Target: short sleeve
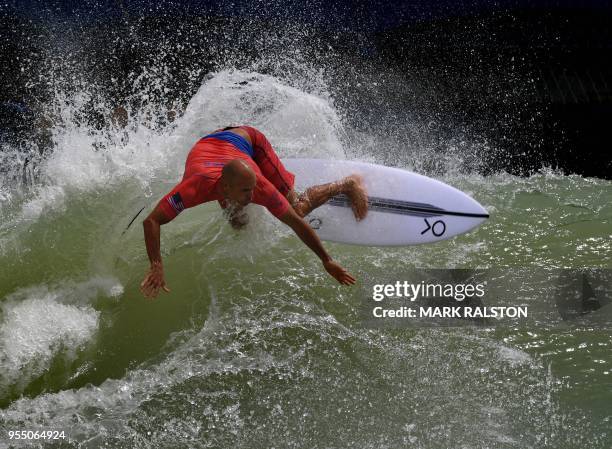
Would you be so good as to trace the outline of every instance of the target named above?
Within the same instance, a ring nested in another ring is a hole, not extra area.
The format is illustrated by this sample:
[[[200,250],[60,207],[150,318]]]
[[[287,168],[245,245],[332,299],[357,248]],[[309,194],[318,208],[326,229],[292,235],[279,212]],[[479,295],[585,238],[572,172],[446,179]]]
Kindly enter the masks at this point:
[[[204,202],[200,193],[199,185],[201,181],[201,177],[197,176],[191,176],[178,184],[167,194],[159,201],[158,206],[163,212],[169,220],[173,219],[185,209],[188,208],[193,207]]]

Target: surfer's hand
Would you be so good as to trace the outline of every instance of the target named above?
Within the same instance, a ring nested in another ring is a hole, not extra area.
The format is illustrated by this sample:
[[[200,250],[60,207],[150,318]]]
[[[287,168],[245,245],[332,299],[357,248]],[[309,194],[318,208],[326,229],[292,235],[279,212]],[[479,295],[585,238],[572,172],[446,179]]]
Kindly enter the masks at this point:
[[[332,260],[323,262],[325,268],[328,273],[332,276],[340,283],[344,285],[351,285],[355,283],[356,279],[350,274],[340,265]]]
[[[152,299],[156,297],[160,289],[162,289],[166,292],[170,292],[169,288],[166,285],[164,278],[163,267],[160,262],[153,262],[150,269],[144,279],[140,286],[140,289],[144,296],[148,298],[148,299]]]

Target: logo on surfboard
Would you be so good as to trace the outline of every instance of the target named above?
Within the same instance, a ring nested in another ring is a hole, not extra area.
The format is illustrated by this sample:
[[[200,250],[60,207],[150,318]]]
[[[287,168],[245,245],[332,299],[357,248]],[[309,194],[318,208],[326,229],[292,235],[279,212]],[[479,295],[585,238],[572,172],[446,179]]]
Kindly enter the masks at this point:
[[[427,218],[423,218],[427,226],[427,228],[422,231],[421,235],[425,234],[427,231],[431,230],[432,234],[437,237],[441,236],[445,233],[446,229],[446,225],[443,220],[438,220],[431,224],[428,222]]]
[[[322,220],[320,218],[314,217],[312,218],[310,218],[308,224],[315,230],[321,229],[320,228],[322,224]]]

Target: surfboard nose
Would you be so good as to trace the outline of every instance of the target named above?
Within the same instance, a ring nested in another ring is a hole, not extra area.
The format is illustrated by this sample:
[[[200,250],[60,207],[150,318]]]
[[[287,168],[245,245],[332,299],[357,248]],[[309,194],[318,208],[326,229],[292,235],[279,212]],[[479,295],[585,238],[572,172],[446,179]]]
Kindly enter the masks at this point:
[[[482,215],[482,219],[487,219],[491,217],[489,213],[484,206],[477,201],[475,199],[470,197],[470,198],[473,202],[473,206],[475,213]]]

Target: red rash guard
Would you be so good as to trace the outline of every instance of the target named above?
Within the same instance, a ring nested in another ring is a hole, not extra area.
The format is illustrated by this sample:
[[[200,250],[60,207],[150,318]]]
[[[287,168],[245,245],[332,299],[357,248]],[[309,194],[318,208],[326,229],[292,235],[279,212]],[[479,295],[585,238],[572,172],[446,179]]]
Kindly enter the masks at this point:
[[[216,132],[199,140],[189,152],[182,181],[160,200],[158,206],[170,221],[185,209],[210,201],[217,200],[224,207],[223,198],[219,182],[223,166],[234,159],[242,159],[252,168],[256,175],[257,181],[253,196],[252,202],[264,206],[277,218],[283,215],[290,206],[287,200],[279,191],[285,194],[293,188],[294,175],[285,170],[265,136],[255,128],[244,126],[239,127],[248,132],[252,145],[241,136],[228,131]]]

